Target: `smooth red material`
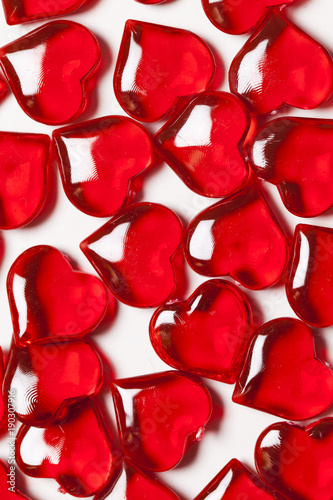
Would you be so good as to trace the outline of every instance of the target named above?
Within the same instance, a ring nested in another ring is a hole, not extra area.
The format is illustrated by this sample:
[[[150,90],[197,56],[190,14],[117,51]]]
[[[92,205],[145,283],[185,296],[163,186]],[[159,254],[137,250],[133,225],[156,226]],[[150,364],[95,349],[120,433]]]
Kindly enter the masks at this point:
[[[286,286],[288,300],[295,313],[304,321],[309,324],[316,327],[325,327],[333,325],[333,310],[332,306],[333,294],[333,229],[324,227],[314,226],[303,224],[296,225],[292,254]]]
[[[273,414],[285,419],[298,420],[305,420],[315,417],[329,408],[333,402],[333,371],[321,360],[316,357],[313,334],[310,328],[299,320],[288,318],[280,318],[271,321],[262,326],[256,333],[252,341],[232,398],[234,402]]]
[[[240,189],[247,179],[248,175],[248,166],[243,146],[251,123],[251,117],[246,107],[237,97],[225,92],[207,92],[196,97],[176,116],[171,117],[155,137],[158,148],[165,160],[189,188],[203,196],[222,197]]]
[[[333,488],[332,461],[333,437],[333,419],[327,418],[311,424],[305,428],[285,422],[275,424],[269,427],[262,433],[257,442],[255,454],[257,469],[262,478],[272,487],[291,500],[331,500]]]
[[[187,301],[175,302],[163,306],[154,313],[150,323],[150,339],[155,350],[163,361],[174,368],[223,382],[233,384],[237,379],[242,363],[249,337],[252,331],[252,312],[246,296],[235,286],[224,280],[210,280],[199,286]]]
[[[206,425],[211,415],[212,405],[210,394],[199,378],[180,372],[173,371],[114,381],[112,385],[112,390],[116,412],[120,439],[126,455],[130,458],[140,467],[156,471],[163,471],[171,469],[177,465],[182,459],[189,443],[201,439]]]
[[[4,378],[4,395],[15,393],[16,401],[15,409],[17,419],[28,425],[44,427],[57,420],[62,421],[66,417],[68,404],[72,404],[97,393],[101,387],[103,369],[99,356],[91,343],[85,340],[74,341],[40,345],[32,345],[25,347],[18,347],[13,344],[11,348]]]
[[[173,296],[177,289],[177,285],[183,275],[182,243],[183,237],[183,226],[177,215],[165,206],[151,203],[140,203],[127,208],[117,215],[82,242],[80,246],[82,251],[104,280],[114,295],[121,301],[129,305],[140,307],[155,307],[164,303]]]
[[[243,99],[253,114],[262,114],[269,113],[285,104],[304,109],[313,109],[325,102],[331,95],[333,88],[333,61],[327,50],[315,40],[310,37],[279,12],[273,12],[250,38],[234,59],[229,70],[229,81],[231,91]]]
[[[7,465],[0,459],[0,494],[1,500],[29,500],[31,499],[16,489],[15,482],[16,484],[16,478],[15,471],[16,467],[15,464],[14,459],[9,459],[14,461]],[[13,485],[10,485],[12,481]]]
[[[214,478],[201,492],[194,500],[233,500],[237,499],[242,500],[273,500],[277,497],[246,467],[236,459],[232,459]]]
[[[279,193],[286,208],[294,214],[303,217],[314,217],[329,209],[333,204],[333,121],[307,118],[283,117],[271,121],[259,131],[253,141],[251,148],[251,166],[258,176],[278,186]]]
[[[288,245],[287,240],[273,213],[267,203],[258,186],[254,185],[237,194],[217,203],[200,213],[189,225],[187,230],[186,255],[189,264],[195,271],[206,276],[220,276],[229,275],[246,287],[252,289],[259,289],[271,286],[280,279],[285,267],[288,256]]]
[[[41,2],[34,0],[2,0],[4,10],[7,24],[12,25],[35,21],[41,19],[59,15],[64,16],[76,10],[85,4],[88,0],[65,0]]]
[[[81,497],[94,495],[105,489],[106,485],[115,479],[116,470],[119,464],[112,454],[114,450],[98,409],[93,401],[89,399],[87,401],[77,406],[71,413],[67,420],[59,425],[54,424],[44,428],[29,427],[25,425],[21,426],[17,435],[16,450],[16,459],[18,465],[25,475],[41,478],[53,478],[60,484],[62,492]]]
[[[0,202],[1,206],[0,219],[0,229],[12,229],[24,226],[33,220],[39,214],[43,207],[46,195],[47,185],[47,177],[48,159],[50,140],[47,135],[35,134],[0,132]]]
[[[53,125],[63,124],[72,121],[83,113],[87,105],[87,80],[97,68],[101,59],[101,52],[99,42],[92,32],[80,24],[65,20],[49,22],[5,46],[0,49],[0,63],[12,90],[21,108],[33,119],[46,124]]]
[[[83,336],[95,329],[103,318],[108,304],[107,291],[104,285],[97,277],[74,270],[66,256],[54,247],[43,245],[39,245],[31,248],[22,253],[11,266],[7,279],[7,290],[14,331],[17,343],[24,344],[39,342],[49,342]]]
[[[211,50],[201,38],[189,31],[133,20],[127,20],[116,66],[114,80],[114,88],[116,96],[120,104],[129,115],[141,121],[150,122],[156,121],[162,118],[171,111],[179,97],[192,95],[207,90],[212,82],[215,71],[215,62]]]
[[[129,203],[136,193],[138,181],[137,176],[147,170],[154,163],[154,154],[152,140],[144,127],[130,119],[120,116],[107,116],[72,126],[56,130],[53,134],[63,186],[69,200],[80,210],[90,215],[101,217],[111,216],[121,208]]]

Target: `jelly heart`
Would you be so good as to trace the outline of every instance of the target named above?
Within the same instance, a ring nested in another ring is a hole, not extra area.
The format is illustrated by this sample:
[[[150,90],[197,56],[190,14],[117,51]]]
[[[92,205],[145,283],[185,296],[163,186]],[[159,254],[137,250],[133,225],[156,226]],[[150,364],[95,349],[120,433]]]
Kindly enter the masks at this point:
[[[17,347],[12,345],[6,369],[3,388],[6,394],[15,394],[16,398],[15,410],[17,419],[28,425],[39,426],[46,426],[57,419],[63,419],[63,413],[67,404],[72,404],[98,392],[102,382],[102,368],[101,361],[92,344],[83,340],[82,340],[41,345],[30,345],[26,347]]]
[[[148,203],[140,203],[127,208],[113,218],[80,244],[81,249],[91,263],[102,277],[112,292],[118,299],[127,304],[138,307],[153,307],[158,306],[170,299],[176,291],[177,281],[183,272],[183,261],[178,263],[180,252],[182,252],[183,226],[177,215],[168,208],[158,204]]]
[[[277,186],[283,202],[288,210],[296,215],[304,217],[314,217],[329,209],[333,204],[333,121],[304,118],[286,117],[271,121],[259,131],[253,141],[251,155],[251,165],[257,175]]]
[[[333,290],[333,229],[324,227],[313,226],[304,224],[298,224],[295,230],[294,241],[291,261],[286,285],[286,289],[288,300],[295,313],[304,321],[309,324],[316,327],[325,327],[333,325],[333,310],[332,306]]]
[[[43,478],[53,478],[60,484],[62,492],[67,492],[75,496],[89,496],[98,493],[104,489],[108,483],[116,479],[117,468],[119,464],[113,457],[113,447],[98,409],[93,400],[88,399],[85,403],[78,405],[65,422],[58,425],[54,424],[45,428],[29,427],[23,424],[18,431],[16,446],[16,458],[18,466],[28,476]]]
[[[325,48],[302,31],[288,19],[278,12],[273,12],[250,38],[232,62],[229,73],[229,79],[231,91],[243,99],[253,113],[258,114],[268,113],[285,104],[304,109],[311,109],[317,107],[327,100],[333,91],[333,60]]]
[[[328,418],[311,424],[305,428],[285,422],[275,424],[267,428],[260,436],[256,445],[255,455],[258,472],[265,481],[276,490],[292,500],[332,500],[333,483],[332,466],[333,432],[333,419]]]
[[[12,25],[20,24],[26,22],[33,21],[47,17],[57,16],[59,15],[64,16],[76,10],[88,1],[86,0],[73,0],[49,1],[37,2],[33,0],[2,0],[5,15],[7,24]]]
[[[246,467],[236,459],[232,459],[215,477],[202,491],[194,500],[257,500],[274,500],[276,497],[273,492],[269,491],[267,487]]]
[[[206,425],[211,415],[212,405],[210,394],[199,378],[179,372],[173,371],[114,381],[112,388],[117,418],[118,428],[121,442],[127,456],[141,467],[157,471],[164,471],[174,468],[181,460],[189,443],[201,439]]]
[[[283,7],[295,0],[256,0],[254,3],[253,0],[222,0],[202,0],[202,4],[206,14],[211,22],[219,29],[230,34],[242,34],[248,32],[259,25],[266,17],[269,8],[276,6]]]
[[[0,460],[0,494],[1,500],[30,500],[28,497],[16,489],[16,478],[15,465],[11,465],[8,470],[4,462]],[[14,460],[9,463],[15,464]]]
[[[290,318],[280,318],[268,322],[259,329],[252,341],[232,398],[234,402],[273,414],[283,418],[295,420],[304,420],[312,418],[323,412],[330,407],[333,402],[333,371],[316,357],[312,332],[308,326],[298,320]]]
[[[253,289],[259,289],[273,285],[280,279],[285,267],[288,256],[288,242],[274,215],[257,186],[253,185],[239,193],[215,204],[202,212],[191,222],[187,230],[186,255],[188,262],[193,269],[199,273],[208,276],[218,276],[229,275],[246,287]]]
[[[224,92],[208,92],[195,97],[182,112],[168,121],[155,137],[161,153],[165,160],[189,188],[203,196],[221,197],[241,188],[248,176],[248,166],[244,156],[243,144],[250,126],[251,120],[249,112],[240,100],[231,94]]]
[[[21,107],[31,118],[46,124],[62,124],[73,120],[83,113],[87,105],[86,80],[97,68],[101,60],[100,46],[95,36],[85,27],[77,23],[63,20],[50,22],[23,36],[0,49],[0,63],[16,98]]]
[[[80,210],[90,215],[97,216],[110,216],[117,212],[122,206],[127,204],[135,193],[135,177],[150,167],[154,160],[153,144],[147,131],[139,124],[130,119],[119,116],[109,116],[72,126],[56,130],[53,135],[58,155],[60,171],[64,188],[69,200]]]
[[[132,20],[127,20],[115,70],[114,87],[116,96],[120,104],[129,115],[142,121],[150,122],[159,120],[167,114],[175,104],[179,97],[192,95],[206,90],[212,82],[215,71],[215,62],[211,51],[203,40],[189,31]],[[169,55],[176,54],[175,58]]]
[[[107,306],[107,290],[101,281],[94,276],[77,271],[74,271],[66,256],[54,247],[43,245],[39,245],[31,248],[22,253],[11,266],[7,279],[7,289],[13,324],[14,332],[17,342],[23,344],[38,342],[46,342],[76,337],[81,337],[90,332],[98,325],[104,316]]]
[[[45,201],[46,191],[47,165],[50,141],[48,135],[0,132],[0,170],[1,174],[0,189],[0,201],[1,205],[0,220],[0,229],[12,229],[26,225],[34,219],[40,212]]]
[[[164,362],[175,368],[195,373],[201,376],[232,384],[236,381],[240,370],[249,336],[251,332],[252,318],[250,306],[245,295],[229,282],[221,280],[211,280],[199,286],[187,301],[177,302],[163,306],[154,313],[150,325],[150,339],[155,350]]]

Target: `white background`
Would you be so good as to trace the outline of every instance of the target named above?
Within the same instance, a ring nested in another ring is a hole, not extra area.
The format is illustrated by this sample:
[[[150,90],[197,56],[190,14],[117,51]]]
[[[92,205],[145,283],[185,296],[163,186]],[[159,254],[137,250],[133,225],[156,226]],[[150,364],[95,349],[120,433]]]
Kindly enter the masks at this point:
[[[104,63],[96,93],[95,104],[83,115],[82,119],[114,114],[124,114],[114,96],[112,84],[114,67],[125,21],[130,18],[148,21],[192,30],[214,46],[220,54],[226,70],[248,36],[229,36],[216,29],[205,16],[199,0],[178,0],[159,6],[142,5],[132,0],[92,0],[90,6],[67,17],[83,24],[89,28],[103,41]],[[203,439],[187,462],[173,470],[159,475],[164,482],[175,489],[184,500],[192,499],[231,458],[235,457],[252,466],[254,445],[260,432],[279,418],[231,403],[233,387],[216,382],[206,381],[208,385],[223,403],[224,414],[220,421],[209,427]],[[7,272],[14,259],[24,250],[36,244],[47,244],[56,246],[78,262],[82,270],[93,273],[92,268],[79,249],[79,243],[104,223],[104,219],[92,218],[78,211],[66,198],[58,179],[57,197],[51,211],[26,228],[4,232],[5,252],[0,269],[0,343],[5,350],[9,348],[12,330],[5,284]],[[95,336],[96,341],[110,359],[118,378],[135,376],[169,369],[157,356],[149,343],[148,326],[152,311],[132,308],[120,304],[114,323],[105,331]],[[177,212],[187,221],[214,201],[196,195],[186,187],[166,164],[147,177],[141,200],[163,203]],[[332,0],[297,1],[287,12],[289,16],[304,29],[333,51],[333,34],[332,30],[333,8]],[[13,95],[8,95],[0,104],[0,131],[41,132],[51,134],[52,128],[33,121],[18,106]],[[248,294],[259,303],[265,321],[282,316],[294,316],[285,296],[284,288],[277,286],[272,289]],[[58,492],[58,484],[52,480],[27,478],[26,491],[34,500],[51,500],[64,499],[64,495]],[[44,23],[36,23],[12,27],[6,25],[2,12],[0,12],[0,45],[4,45]],[[274,186],[264,185],[276,202],[280,215],[292,233],[294,226],[302,220],[291,215],[284,209]],[[291,115],[333,118],[333,99],[315,111],[287,110]],[[189,280],[188,295],[206,279],[187,269]],[[304,222],[333,227],[333,215],[331,214]],[[333,342],[329,342],[333,332],[328,329],[318,334],[325,336],[330,345],[329,356],[333,363]],[[7,454],[6,438],[0,440],[0,456],[5,459]],[[107,397],[107,403],[112,416],[113,410],[111,398]],[[226,75],[221,90],[228,90]],[[148,128],[155,131],[161,124],[155,125]]]

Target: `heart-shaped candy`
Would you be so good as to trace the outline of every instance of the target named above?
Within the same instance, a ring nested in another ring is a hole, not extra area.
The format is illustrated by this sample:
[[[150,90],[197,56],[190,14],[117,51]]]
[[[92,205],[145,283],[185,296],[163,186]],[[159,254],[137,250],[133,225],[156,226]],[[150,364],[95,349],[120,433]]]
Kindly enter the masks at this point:
[[[52,125],[63,124],[73,120],[81,115],[85,110],[87,103],[86,86],[87,80],[97,68],[101,59],[101,52],[99,43],[93,33],[80,24],[65,20],[49,22],[5,46],[0,49],[0,63],[15,96],[22,109],[32,118],[43,123]]]
[[[0,460],[0,494],[1,500],[30,500],[28,497],[16,489],[16,472],[15,459],[11,456],[8,461],[8,468],[3,461]],[[13,440],[10,438],[10,442]]]
[[[248,288],[257,289],[268,287],[274,284],[280,279],[285,267],[288,256],[288,243],[286,237],[257,185],[253,185],[239,193],[217,203],[200,213],[189,225],[187,230],[186,255],[189,264],[195,271],[206,276],[220,276],[229,275]]]
[[[198,377],[193,376],[179,372],[173,371],[114,381],[112,385],[112,390],[116,412],[120,439],[126,455],[134,461],[138,466],[156,471],[164,471],[174,468],[181,460],[189,443],[201,439],[206,425],[211,415],[212,405],[210,394]]]
[[[316,327],[327,327],[333,325],[333,310],[332,306],[333,296],[333,229],[324,227],[314,226],[303,224],[296,225],[292,254],[286,286],[288,300],[295,313],[304,321],[309,324]]]
[[[122,206],[126,205],[136,193],[135,178],[153,164],[154,158],[153,145],[150,137],[144,127],[130,119],[120,116],[109,116],[76,125],[56,130],[53,134],[58,156],[60,171],[65,192],[70,201],[80,210],[90,215],[103,217],[115,214]]]
[[[327,100],[333,91],[333,61],[327,50],[321,45],[302,31],[287,18],[278,12],[273,12],[250,38],[232,62],[229,72],[229,81],[231,91],[243,99],[254,114],[263,114],[271,112],[284,104],[304,109],[312,109],[317,107]]]
[[[259,131],[253,141],[251,148],[251,165],[256,174],[271,183],[277,185],[283,202],[287,209],[294,214],[303,217],[314,217],[329,209],[333,204],[333,121],[329,120],[289,117],[283,117],[271,121]]]
[[[76,10],[86,3],[88,0],[73,0],[49,1],[37,2],[33,0],[2,0],[5,15],[7,24],[12,25],[20,24],[25,22],[34,21],[47,17],[58,16],[64,16]]]
[[[114,88],[116,96],[120,104],[129,115],[141,121],[150,122],[157,121],[166,115],[175,105],[178,97],[193,95],[206,90],[212,82],[215,71],[215,61],[210,49],[203,40],[193,33],[188,31],[134,20],[127,20],[116,66],[114,80]],[[169,55],[175,53],[175,58]]]
[[[121,301],[127,304],[138,307],[155,307],[164,303],[173,296],[183,273],[182,245],[183,235],[183,226],[177,215],[165,206],[151,203],[140,203],[126,208],[81,243],[81,249],[91,263],[104,280],[114,295]]]
[[[333,419],[329,418],[311,424],[305,428],[285,422],[275,424],[269,427],[261,434],[256,445],[255,457],[258,471],[265,482],[287,498],[293,500],[332,500],[333,484],[332,450],[333,446]]]
[[[207,92],[195,97],[176,117],[172,117],[155,136],[156,142],[162,155],[166,161],[189,188],[203,196],[220,197],[230,194],[234,191],[240,189],[248,177],[248,167],[243,147],[251,122],[250,114],[244,105],[237,97],[225,92]]]
[[[297,420],[304,420],[312,418],[327,410],[333,402],[333,371],[320,360],[316,356],[313,337],[311,329],[299,320],[288,318],[280,318],[271,321],[262,326],[256,333],[252,341],[232,398],[234,402],[273,414],[286,419]]]
[[[252,329],[252,316],[250,306],[245,295],[229,282],[221,280],[211,280],[199,286],[187,301],[177,302],[163,306],[154,313],[150,323],[150,339],[155,350],[164,362],[175,368],[231,384],[235,382],[240,371],[246,346]]]
[[[103,318],[107,307],[107,291],[104,285],[97,277],[74,270],[65,255],[54,247],[43,245],[39,245],[31,248],[22,253],[11,266],[7,279],[7,289],[14,330],[17,342],[21,344],[62,340],[75,337],[81,337],[95,329]]]

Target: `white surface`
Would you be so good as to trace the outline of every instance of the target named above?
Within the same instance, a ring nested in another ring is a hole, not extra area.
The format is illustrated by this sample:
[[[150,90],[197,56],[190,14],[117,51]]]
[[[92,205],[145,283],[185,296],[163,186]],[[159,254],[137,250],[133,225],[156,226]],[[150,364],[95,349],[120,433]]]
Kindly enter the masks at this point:
[[[112,55],[105,49],[105,64],[97,89],[97,102],[95,112],[84,114],[83,119],[112,114],[124,114],[114,97],[112,84],[113,72],[124,24],[128,17],[192,30],[212,44],[221,55],[226,69],[247,38],[246,36],[228,36],[219,31],[208,21],[202,9],[200,0],[179,0],[160,6],[146,6],[131,0],[95,0],[91,7],[67,17],[88,26],[102,41],[104,49],[109,46]],[[209,429],[201,442],[193,459],[173,470],[160,475],[163,481],[177,491],[184,500],[192,499],[231,458],[235,457],[253,466],[253,452],[256,439],[264,428],[279,419],[270,415],[233,404],[231,398],[233,387],[215,382],[207,381],[207,385],[223,400],[224,415],[220,422]],[[56,246],[76,260],[83,270],[93,273],[92,268],[79,249],[79,243],[88,235],[103,224],[104,219],[95,219],[80,212],[67,200],[58,181],[58,196],[52,212],[26,228],[4,233],[5,247],[5,256],[0,268],[0,312],[1,324],[0,343],[5,349],[9,348],[12,330],[5,285],[6,275],[13,260],[24,250],[36,244],[48,244]],[[148,326],[152,311],[135,309],[120,304],[115,322],[109,330],[95,338],[110,359],[119,378],[166,370],[168,366],[159,359],[149,343]],[[143,200],[160,202],[175,210],[187,221],[214,201],[196,195],[185,186],[169,167],[165,165],[149,176],[144,186]],[[332,21],[333,15],[333,0],[311,0],[298,2],[288,11],[291,18],[330,49],[333,49]],[[13,95],[9,95],[0,105],[0,130],[51,133],[53,128],[32,121],[18,106]],[[284,315],[294,316],[282,287],[275,287],[271,290],[249,293],[260,306],[265,321]],[[27,478],[27,491],[34,500],[56,500],[73,498],[59,493],[57,484],[54,480],[34,479]],[[43,23],[10,27],[6,25],[2,12],[0,12],[0,46],[8,43]],[[284,208],[274,187],[266,184],[266,188],[274,199],[281,215],[291,230],[302,220],[290,215]],[[333,99],[330,103],[315,111],[290,110],[289,113],[298,116],[333,118]],[[188,295],[192,292],[204,279],[188,269],[189,282]],[[304,221],[333,227],[333,214]],[[0,441],[0,456],[5,459],[7,455],[6,438]],[[228,90],[226,76],[221,89]],[[328,341],[333,330],[326,329],[326,336]],[[333,344],[331,340],[330,358],[333,362]],[[107,403],[113,417],[111,397]]]

